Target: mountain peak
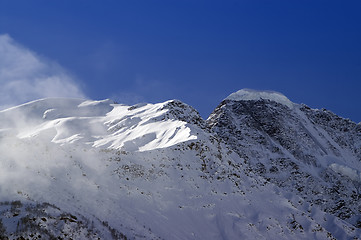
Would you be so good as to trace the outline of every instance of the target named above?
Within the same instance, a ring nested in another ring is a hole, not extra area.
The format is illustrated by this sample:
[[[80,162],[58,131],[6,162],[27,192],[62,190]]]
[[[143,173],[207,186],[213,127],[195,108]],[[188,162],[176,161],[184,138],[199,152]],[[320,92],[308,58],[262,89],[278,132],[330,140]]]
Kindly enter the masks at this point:
[[[276,102],[285,105],[290,108],[293,108],[293,104],[286,96],[281,93],[273,91],[264,91],[249,89],[242,89],[229,95],[225,100],[241,101],[258,100],[264,99]]]
[[[232,94],[215,109],[206,122],[194,108],[178,100],[152,104],[142,103],[130,106],[107,100],[98,101],[78,99],[42,99],[5,110],[0,112],[0,238],[25,239],[41,238],[106,239],[127,239],[132,238],[161,239],[260,239],[358,239],[361,234],[361,214],[360,210],[361,188],[360,174],[361,170],[361,127],[328,111],[314,109],[294,104],[283,95],[275,92],[244,89]]]

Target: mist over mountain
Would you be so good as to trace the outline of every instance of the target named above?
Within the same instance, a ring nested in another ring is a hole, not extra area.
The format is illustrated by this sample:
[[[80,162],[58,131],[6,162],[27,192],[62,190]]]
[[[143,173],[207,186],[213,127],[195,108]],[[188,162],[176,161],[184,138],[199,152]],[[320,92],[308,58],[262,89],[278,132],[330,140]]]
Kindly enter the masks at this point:
[[[98,101],[64,98],[48,98],[38,100],[0,111],[0,239],[205,239],[361,239],[361,125],[339,116],[325,109],[312,109],[306,105],[294,103],[281,93],[243,89],[231,94],[220,103],[205,121],[193,107],[178,100],[172,100],[155,104],[138,104],[130,106],[107,100]]]

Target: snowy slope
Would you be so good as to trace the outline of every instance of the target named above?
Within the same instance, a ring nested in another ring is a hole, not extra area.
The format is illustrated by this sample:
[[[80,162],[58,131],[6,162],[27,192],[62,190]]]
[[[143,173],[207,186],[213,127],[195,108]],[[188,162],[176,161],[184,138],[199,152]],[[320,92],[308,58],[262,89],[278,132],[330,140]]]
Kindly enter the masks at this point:
[[[223,136],[208,128],[206,123],[193,108],[177,100],[156,104],[140,104],[132,106],[116,104],[109,100],[95,101],[76,99],[42,99],[0,112],[0,227],[0,235],[15,239],[19,237],[32,238],[39,235],[46,239],[59,236],[65,238],[70,236],[74,239],[94,238],[109,239],[308,239],[351,239],[360,236],[360,230],[331,213],[325,213],[322,208],[297,193],[274,182],[265,180],[264,175],[252,170],[253,165],[249,163],[256,149],[252,149],[242,155],[233,145],[220,140]],[[324,164],[335,164],[356,168],[350,163],[344,164],[324,157]],[[346,168],[334,165],[335,171],[354,173]],[[268,144],[261,148],[267,154]],[[273,101],[267,98],[268,104]]]
[[[112,148],[110,149],[138,150],[143,151],[171,146],[180,142],[196,139],[196,136],[191,134],[191,129],[187,127],[185,122],[170,118],[166,119],[167,107],[173,101],[157,104],[142,104],[131,106],[116,104],[109,100],[99,101],[87,101],[79,99],[43,99],[0,112],[0,123],[2,127],[1,133],[6,135],[7,131],[17,131],[16,136],[21,139],[43,138],[55,143],[63,144],[76,143],[88,144],[95,147]]]

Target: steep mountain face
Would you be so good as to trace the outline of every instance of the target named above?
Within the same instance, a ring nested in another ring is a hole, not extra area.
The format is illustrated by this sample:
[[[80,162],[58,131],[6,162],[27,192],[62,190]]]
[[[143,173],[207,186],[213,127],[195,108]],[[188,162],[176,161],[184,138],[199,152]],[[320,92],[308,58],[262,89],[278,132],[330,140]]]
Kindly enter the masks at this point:
[[[281,94],[243,90],[224,100],[207,121],[203,120],[194,108],[177,100],[154,104],[139,104],[132,106],[117,104],[109,100],[95,101],[76,99],[42,99],[0,112],[0,239],[232,239],[358,239],[361,233],[357,227],[357,206],[359,174],[359,126],[328,112],[309,109],[305,106],[294,104]],[[345,204],[335,209],[343,198]],[[330,192],[336,187],[338,192]]]
[[[361,205],[360,201],[361,193],[360,173],[361,165],[360,145],[361,141],[360,125],[346,119],[341,118],[329,111],[313,109],[306,106],[292,103],[282,94],[269,92],[258,92],[247,90],[241,90],[226,99],[216,108],[207,121],[212,130],[243,158],[247,160],[248,170],[254,172],[287,191],[295,193],[308,202],[319,206],[322,210],[347,221],[357,227],[361,227]]]

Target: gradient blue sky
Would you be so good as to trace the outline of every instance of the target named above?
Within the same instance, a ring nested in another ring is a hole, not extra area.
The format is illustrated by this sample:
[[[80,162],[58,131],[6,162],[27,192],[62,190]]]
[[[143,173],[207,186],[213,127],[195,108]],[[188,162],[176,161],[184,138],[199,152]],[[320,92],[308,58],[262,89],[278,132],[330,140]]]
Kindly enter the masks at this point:
[[[250,0],[239,1],[185,0],[134,0],[130,1],[70,0],[53,1],[45,0],[22,1],[14,0],[0,0],[0,34],[7,34],[15,41],[43,58],[59,64],[73,76],[87,97],[94,99],[110,98],[129,104],[140,102],[158,102],[170,99],[179,99],[193,106],[206,118],[219,102],[233,92],[243,88],[274,90],[283,93],[294,102],[303,103],[315,108],[325,108],[357,122],[361,121],[361,1],[273,0],[264,1]]]

